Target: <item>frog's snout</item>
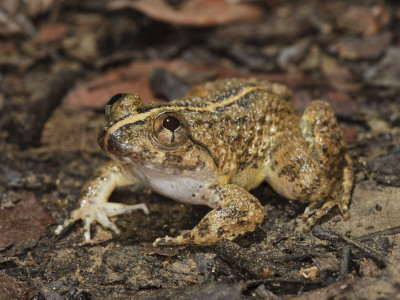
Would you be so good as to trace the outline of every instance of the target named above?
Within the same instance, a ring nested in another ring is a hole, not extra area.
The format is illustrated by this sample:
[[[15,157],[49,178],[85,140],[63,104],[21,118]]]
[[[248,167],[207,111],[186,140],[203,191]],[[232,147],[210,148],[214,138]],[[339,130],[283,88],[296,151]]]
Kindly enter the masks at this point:
[[[100,132],[98,140],[100,146],[103,151],[109,156],[114,159],[122,161],[126,161],[129,156],[135,156],[136,150],[135,143],[129,139],[129,134],[126,130],[126,128],[120,128],[110,133],[106,128]]]
[[[128,155],[128,150],[129,148],[125,143],[121,142],[121,139],[119,134],[118,134],[120,130],[115,131],[111,133],[110,133],[105,130],[104,130],[100,132],[98,141],[101,148],[107,155],[112,156],[119,156]]]

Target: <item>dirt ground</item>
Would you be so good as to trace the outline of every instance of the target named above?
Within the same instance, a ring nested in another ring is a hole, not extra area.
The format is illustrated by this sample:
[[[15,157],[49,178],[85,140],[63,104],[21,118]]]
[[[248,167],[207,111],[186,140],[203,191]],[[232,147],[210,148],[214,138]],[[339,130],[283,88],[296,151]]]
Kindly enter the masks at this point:
[[[396,299],[400,299],[400,7],[397,1],[295,1],[273,0],[236,1],[214,0],[108,0],[65,1],[59,0],[2,0],[0,7],[0,299]],[[98,148],[97,133],[105,124],[104,105],[114,93],[138,92],[144,101],[167,101],[183,95],[190,87],[203,82],[230,77],[255,77],[285,84],[293,90],[293,102],[301,111],[314,99],[325,99],[333,107],[341,124],[355,170],[355,183],[350,208],[350,218],[345,221],[335,209],[310,232],[303,233],[301,215],[306,206],[280,197],[266,183],[252,191],[265,207],[264,223],[258,229],[231,242],[224,240],[213,246],[152,247],[152,241],[167,234],[173,236],[196,225],[210,209],[178,203],[148,191],[133,192],[131,188],[119,189],[112,194],[111,201],[126,203],[146,203],[150,211],[148,217],[139,210],[115,219],[122,234],[116,235],[96,224],[92,230],[94,244],[84,244],[82,222],[76,223],[60,236],[53,235],[56,224],[62,222],[76,206],[81,187],[97,167],[108,159]]]

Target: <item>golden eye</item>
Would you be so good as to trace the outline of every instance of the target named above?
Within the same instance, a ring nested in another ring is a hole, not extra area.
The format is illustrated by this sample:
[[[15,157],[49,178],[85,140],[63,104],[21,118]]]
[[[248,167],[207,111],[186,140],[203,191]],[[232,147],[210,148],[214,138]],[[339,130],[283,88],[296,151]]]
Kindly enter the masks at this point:
[[[153,126],[153,134],[154,140],[158,145],[163,146],[170,148],[170,147],[174,148],[182,144],[186,140],[188,131],[188,127],[186,122],[184,118],[180,114],[173,112],[168,112],[160,114],[154,121]]]

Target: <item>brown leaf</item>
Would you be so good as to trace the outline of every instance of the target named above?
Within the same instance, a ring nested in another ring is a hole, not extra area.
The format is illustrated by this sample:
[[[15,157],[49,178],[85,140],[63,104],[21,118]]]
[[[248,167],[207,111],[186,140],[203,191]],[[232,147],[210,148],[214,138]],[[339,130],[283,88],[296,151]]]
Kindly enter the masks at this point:
[[[347,144],[355,143],[357,140],[357,139],[359,132],[358,128],[355,126],[346,125],[342,125],[341,128],[343,132],[344,139]]]
[[[375,5],[374,7],[352,6],[343,14],[341,14],[337,20],[337,24],[339,28],[347,30],[351,33],[360,34],[360,33],[365,36],[374,35],[384,26],[390,21],[390,14],[388,10],[385,6],[381,5]]]
[[[236,70],[217,66],[212,67],[198,64],[192,64],[182,60],[169,60],[163,61],[140,61],[134,62],[126,67],[122,67],[110,70],[100,77],[92,81],[80,85],[75,89],[69,92],[64,99],[64,103],[77,107],[103,108],[105,103],[114,95],[118,93],[138,93],[144,103],[152,101],[161,101],[162,99],[156,97],[151,89],[149,80],[151,72],[158,68],[165,69],[179,77],[183,78],[192,84],[197,84],[219,78],[244,77],[253,77],[279,83],[285,84],[292,88],[304,82],[311,82],[305,76],[293,74],[292,75],[276,74],[251,74]]]
[[[30,287],[26,284],[22,282],[18,282],[15,278],[11,277],[6,274],[5,270],[0,271],[0,299],[32,299],[35,295],[35,290]]]
[[[359,89],[359,85],[354,82],[353,75],[348,67],[344,65],[339,64],[336,59],[327,55],[322,56],[321,70],[322,72],[328,80],[332,87],[338,90],[345,91],[354,91]]]
[[[40,237],[41,237],[45,234],[45,230],[49,225],[57,223],[56,222],[53,217],[49,215],[45,209],[32,193],[28,192],[21,192],[21,200],[17,203],[13,209],[0,209],[0,251],[10,247],[10,253],[18,253],[35,245]]]
[[[335,112],[341,115],[348,116],[350,116],[360,112],[360,109],[358,104],[347,94],[343,92],[339,91],[331,90],[326,90],[321,96],[322,99],[324,99],[329,102],[331,106]]]
[[[80,85],[74,90],[68,93],[64,101],[68,104],[73,106],[84,107],[102,108],[107,101],[114,95],[118,93],[135,93],[139,94],[144,102],[149,102],[154,100],[159,101],[163,100],[156,97],[151,90],[149,79],[152,71],[158,68],[165,69],[175,74],[179,77],[186,78],[194,73],[198,74],[206,73],[209,77],[210,69],[214,71],[215,77],[217,74],[223,77],[236,76],[238,73],[232,70],[221,68],[217,70],[214,68],[209,68],[203,65],[199,65],[191,64],[181,60],[173,60],[171,61],[151,61],[135,62],[126,67],[117,68],[109,71],[102,76],[90,82]]]
[[[364,59],[375,59],[384,53],[391,42],[392,36],[390,32],[385,32],[364,38],[346,38],[340,41],[333,46],[333,49],[338,52],[339,56],[345,59],[353,60]]]
[[[261,15],[261,10],[254,6],[242,3],[230,3],[224,0],[193,0],[183,1],[183,4],[177,8],[171,7],[166,1],[160,0],[139,0],[135,1],[121,0],[116,1],[112,1],[108,4],[108,8],[112,10],[117,10],[129,7],[137,10],[156,20],[182,25],[197,26],[209,26],[254,20]]]
[[[295,90],[293,94],[293,102],[296,108],[297,108],[301,111],[305,110],[305,109],[313,100],[322,99],[327,101],[335,112],[343,116],[350,116],[361,111],[357,103],[347,94],[341,91],[333,90],[329,88],[327,89],[322,89],[318,95],[313,94],[312,89],[308,89],[303,89]]]
[[[70,26],[68,24],[64,23],[59,23],[55,24],[43,24],[39,29],[39,35],[42,41],[49,42],[53,42],[58,41],[62,39],[67,35],[70,30]]]

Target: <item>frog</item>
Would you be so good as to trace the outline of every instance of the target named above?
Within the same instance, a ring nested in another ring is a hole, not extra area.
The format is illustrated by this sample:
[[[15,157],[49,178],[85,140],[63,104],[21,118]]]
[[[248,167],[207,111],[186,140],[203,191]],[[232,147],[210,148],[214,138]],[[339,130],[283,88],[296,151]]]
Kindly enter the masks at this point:
[[[303,214],[304,228],[308,230],[334,207],[338,207],[344,219],[349,219],[349,206],[354,178],[352,161],[346,149],[342,131],[330,105],[322,100],[313,100],[301,114],[292,104],[292,91],[284,85],[253,78],[232,78],[213,81],[194,87],[182,97],[166,103],[154,102],[144,104],[138,94],[123,93],[115,95],[106,105],[105,112],[108,123],[101,131],[98,139],[100,147],[112,159],[98,168],[82,189],[79,205],[63,223],[57,227],[55,233],[59,234],[66,228],[78,220],[83,221],[85,243],[91,242],[90,227],[95,221],[119,235],[120,231],[110,217],[139,210],[148,215],[150,209],[143,203],[133,205],[107,202],[114,189],[124,186],[143,187],[174,200],[194,205],[206,205],[211,209],[193,229],[184,231],[174,237],[167,236],[155,239],[154,246],[191,244],[212,245],[223,239],[232,240],[239,236],[253,231],[263,223],[265,216],[263,205],[250,191],[266,181],[277,194],[291,201],[297,200],[308,205]]]

